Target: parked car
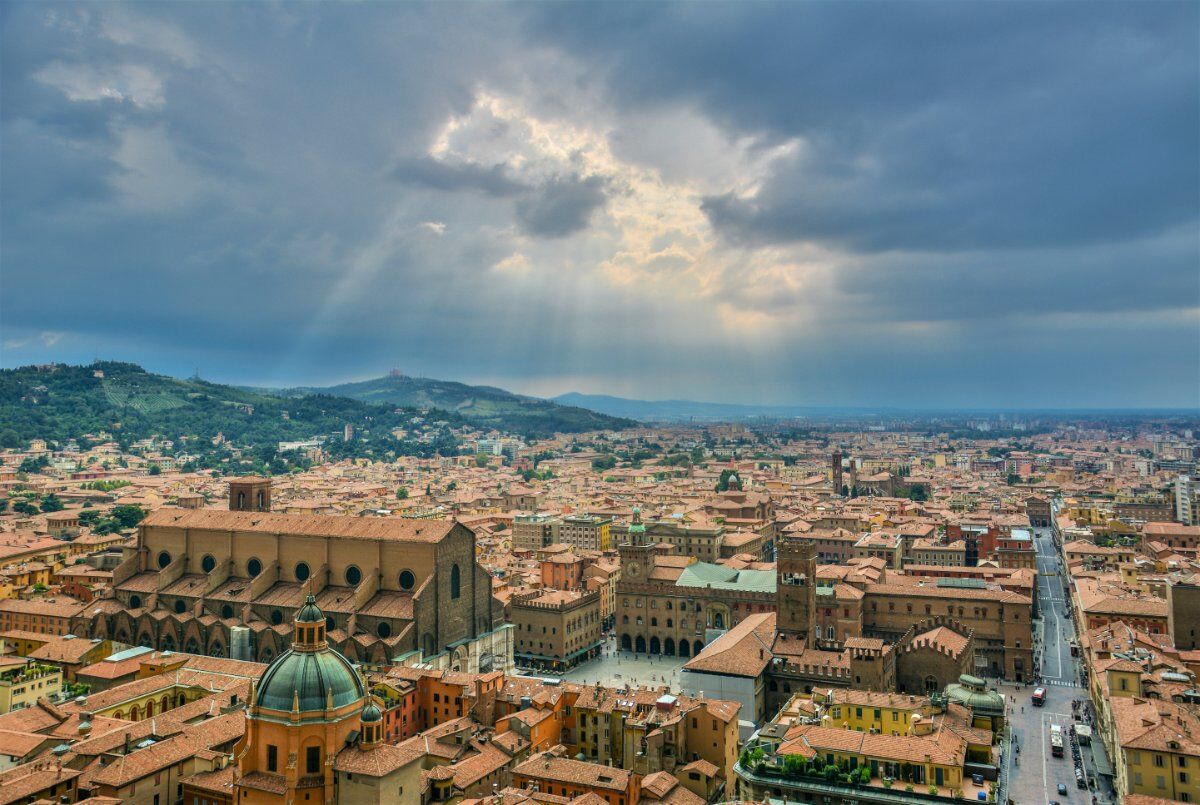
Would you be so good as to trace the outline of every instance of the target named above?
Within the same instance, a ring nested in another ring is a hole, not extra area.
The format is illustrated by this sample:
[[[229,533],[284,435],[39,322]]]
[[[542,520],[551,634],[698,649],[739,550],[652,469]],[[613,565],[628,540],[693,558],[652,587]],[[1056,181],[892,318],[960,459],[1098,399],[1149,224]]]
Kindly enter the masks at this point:
[[[1058,783],[1057,788],[1058,794],[1064,796],[1067,794],[1067,786],[1063,783]]]

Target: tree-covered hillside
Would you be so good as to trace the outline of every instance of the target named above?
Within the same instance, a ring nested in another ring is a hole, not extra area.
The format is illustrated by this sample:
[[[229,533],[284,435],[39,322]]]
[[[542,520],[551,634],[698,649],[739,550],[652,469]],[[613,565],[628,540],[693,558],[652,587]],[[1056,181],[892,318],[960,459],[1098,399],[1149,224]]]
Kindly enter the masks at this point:
[[[411,377],[394,373],[380,378],[316,389],[312,388],[286,390],[284,394],[319,393],[348,397],[367,402],[420,407],[433,407],[456,412],[478,426],[522,434],[533,437],[546,437],[556,432],[573,433],[597,430],[617,430],[637,426],[634,421],[568,405],[563,405],[547,400],[524,396],[491,386],[473,386],[457,382]]]
[[[400,454],[454,452],[456,444],[443,424],[462,425],[462,417],[444,411],[423,413],[390,405],[377,405],[342,397],[312,394],[288,398],[194,379],[182,380],[150,373],[129,363],[99,362],[89,366],[54,365],[0,370],[0,446],[16,446],[35,438],[63,441],[106,432],[123,444],[159,435],[180,442],[183,449],[202,450],[220,433],[232,444],[273,447],[277,442],[327,436],[331,450],[339,443],[346,424],[352,425],[359,437],[348,444],[388,446]],[[399,427],[408,431],[404,439],[396,439],[392,432]],[[423,447],[404,446],[405,439]]]

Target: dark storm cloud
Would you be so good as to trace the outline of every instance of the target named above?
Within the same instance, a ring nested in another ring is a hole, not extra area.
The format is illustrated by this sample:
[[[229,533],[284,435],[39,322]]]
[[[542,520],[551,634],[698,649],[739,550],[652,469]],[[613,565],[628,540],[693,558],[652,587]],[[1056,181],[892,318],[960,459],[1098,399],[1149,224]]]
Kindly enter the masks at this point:
[[[185,374],[198,363],[213,379],[302,383],[375,373],[394,365],[433,376],[579,380],[587,391],[721,399],[741,388],[745,402],[856,403],[884,388],[894,404],[922,404],[933,393],[948,404],[1196,404],[1200,348],[1194,309],[1200,307],[1198,6],[1192,3],[668,3],[275,5],[12,3],[0,6],[0,303],[5,365],[63,358],[122,357]],[[620,177],[590,174],[573,155],[580,142],[626,137],[615,156],[655,172],[654,150],[630,148],[647,120],[679,156],[661,176],[673,204],[682,185],[702,188],[700,232],[654,234],[650,260],[682,265],[676,285],[611,284],[597,267],[637,246],[638,225],[680,213],[627,199]],[[701,149],[678,120],[696,120],[754,154],[791,143],[749,194],[743,176],[695,170]],[[428,156],[449,122],[470,119],[482,91],[518,112],[512,129],[482,114],[482,129],[458,128],[451,158]],[[779,283],[776,264],[803,264],[811,243],[819,246],[820,285]],[[524,142],[559,129],[520,127],[523,114],[574,132],[546,152]],[[1074,368],[1109,380],[1095,393],[1044,355],[1069,354]],[[825,301],[813,327],[792,325],[814,295]],[[711,277],[707,297],[692,286],[692,260]],[[740,331],[747,312],[770,321],[762,333]],[[724,323],[713,299],[733,312]]]
[[[453,164],[426,157],[415,157],[402,160],[391,170],[391,176],[401,182],[422,186],[435,190],[451,192],[466,191],[477,191],[494,197],[510,197],[526,192],[528,187],[508,177],[504,164],[485,166],[473,163],[461,163]]]
[[[506,166],[497,164],[488,166],[468,162],[450,163],[427,157],[402,159],[389,174],[400,182],[446,192],[476,192],[493,197],[514,199],[514,212],[521,230],[532,237],[562,238],[586,228],[594,212],[606,203],[608,182],[600,176],[582,177],[576,174],[552,177],[539,182],[521,182],[509,176]]]
[[[1149,235],[1196,219],[1200,155],[1199,6],[1192,2],[1139,4],[863,3],[846,4],[594,4],[585,9],[549,7],[530,24],[547,39],[577,48],[597,63],[616,102],[643,108],[669,102],[696,102],[727,127],[771,142],[799,137],[802,147],[750,199],[719,193],[706,199],[704,209],[717,229],[736,243],[819,241],[856,251],[1000,249],[1110,242]]]
[[[586,178],[571,176],[554,178],[537,187],[517,202],[516,211],[523,228],[528,234],[543,237],[558,238],[567,236],[586,227],[593,213],[605,203],[607,182],[601,177],[594,176]]]

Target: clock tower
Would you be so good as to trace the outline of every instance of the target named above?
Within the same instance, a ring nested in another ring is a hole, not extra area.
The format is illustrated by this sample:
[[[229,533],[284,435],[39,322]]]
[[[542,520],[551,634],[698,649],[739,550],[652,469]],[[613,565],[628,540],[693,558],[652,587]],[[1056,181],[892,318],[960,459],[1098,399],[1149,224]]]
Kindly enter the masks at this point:
[[[653,561],[653,551],[646,543],[646,528],[642,521],[640,508],[634,507],[632,513],[632,521],[628,530],[628,541],[618,547],[621,563],[621,579],[626,582],[641,583],[645,580],[651,569]]]

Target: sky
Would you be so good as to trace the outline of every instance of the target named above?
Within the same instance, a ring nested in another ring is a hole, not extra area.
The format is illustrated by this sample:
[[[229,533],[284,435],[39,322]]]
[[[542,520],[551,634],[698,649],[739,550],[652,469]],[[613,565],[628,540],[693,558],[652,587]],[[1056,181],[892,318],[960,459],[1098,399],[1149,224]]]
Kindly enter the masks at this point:
[[[116,358],[179,376],[268,385],[315,385],[401,372],[548,396],[568,391],[747,403],[932,407],[1200,407],[1200,3],[1163,2],[469,3],[406,4],[178,3],[0,3],[0,366]]]

